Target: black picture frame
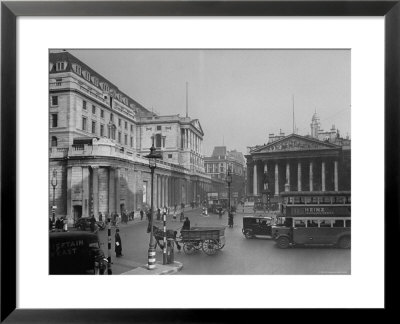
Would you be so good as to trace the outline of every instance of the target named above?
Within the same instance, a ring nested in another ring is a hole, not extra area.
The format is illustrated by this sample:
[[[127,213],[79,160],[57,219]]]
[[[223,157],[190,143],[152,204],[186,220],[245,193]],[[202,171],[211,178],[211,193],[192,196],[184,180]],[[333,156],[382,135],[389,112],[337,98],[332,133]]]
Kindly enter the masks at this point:
[[[229,315],[235,317],[238,310],[220,310],[215,310],[211,313],[195,310],[162,310],[104,309],[100,310],[86,309],[16,309],[16,302],[16,194],[17,190],[16,175],[17,158],[16,153],[16,53],[16,43],[17,39],[16,20],[18,16],[385,16],[385,205],[385,310],[393,309],[395,300],[390,298],[398,279],[394,267],[389,267],[390,258],[397,258],[398,254],[394,240],[399,235],[399,161],[400,149],[399,144],[400,64],[400,0],[390,1],[257,1],[167,1],[126,1],[120,2],[104,1],[100,2],[88,1],[2,1],[1,6],[1,196],[1,321],[8,323],[59,323],[116,322],[120,323],[169,322],[189,323],[226,321]],[[383,209],[380,205],[373,212]],[[372,148],[367,154],[374,154]],[[371,174],[366,170],[367,178]]]

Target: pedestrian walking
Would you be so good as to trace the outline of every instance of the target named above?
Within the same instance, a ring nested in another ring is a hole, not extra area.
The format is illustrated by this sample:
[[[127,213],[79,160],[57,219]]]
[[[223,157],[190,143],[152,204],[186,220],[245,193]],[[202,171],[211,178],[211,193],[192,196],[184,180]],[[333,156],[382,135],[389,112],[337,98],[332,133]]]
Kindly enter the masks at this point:
[[[122,243],[121,238],[119,233],[119,229],[117,227],[115,235],[115,249],[116,257],[118,257],[123,256],[122,251]]]
[[[144,213],[142,209],[140,211],[140,217],[142,221],[143,219]]]
[[[233,213],[229,213],[228,220],[228,226],[232,228],[233,226]]]
[[[103,213],[99,212],[99,221],[102,221],[103,216],[102,218],[102,214]]]
[[[63,224],[62,222],[63,227],[63,231],[66,232],[68,232],[68,220],[65,218],[63,218]]]
[[[159,207],[157,210],[157,220],[160,220],[161,218],[161,210]]]
[[[183,209],[180,214],[180,222],[183,222],[184,220],[184,214]]]
[[[93,214],[92,215],[90,219],[90,229],[92,233],[93,231],[94,233],[95,229],[96,220]]]

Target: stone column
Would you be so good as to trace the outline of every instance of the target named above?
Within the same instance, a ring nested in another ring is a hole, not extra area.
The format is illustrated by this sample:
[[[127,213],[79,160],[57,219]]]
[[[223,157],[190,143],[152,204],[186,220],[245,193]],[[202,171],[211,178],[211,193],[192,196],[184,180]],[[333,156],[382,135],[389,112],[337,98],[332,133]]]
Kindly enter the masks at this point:
[[[96,219],[98,220],[99,208],[99,204],[98,177],[98,171],[99,167],[97,166],[91,166],[92,170],[92,185],[93,191],[92,189],[93,199],[93,212]]]
[[[322,191],[325,191],[326,187],[325,178],[325,163],[326,162],[322,161],[321,170],[321,177],[322,187]]]
[[[288,161],[286,164],[286,179],[285,190],[286,188],[286,184],[288,185],[288,189],[290,192],[290,165]]]
[[[310,161],[309,170],[309,176],[310,188],[310,192],[313,191],[313,163],[314,162]]]
[[[302,175],[301,162],[298,162],[298,191],[302,191]]]
[[[73,223],[73,216],[72,197],[72,168],[73,167],[69,166],[67,168],[67,215],[68,223],[71,224]]]
[[[82,217],[88,217],[89,215],[89,177],[90,179],[89,169],[87,166],[83,166],[82,169]]]
[[[115,206],[115,210],[121,217],[120,200],[120,168],[116,168],[115,171]]]
[[[278,196],[279,194],[279,169],[278,162],[276,162],[275,165],[275,195]]]
[[[334,190],[337,191],[338,191],[338,161],[334,161]]]
[[[258,195],[258,191],[257,176],[258,175],[257,172],[257,166],[256,162],[254,162],[253,171],[253,194],[254,196]]]
[[[109,212],[108,210],[109,216],[116,211],[115,208],[115,171],[113,167],[109,167],[109,188],[108,193],[109,197],[108,199],[109,205],[108,203]]]

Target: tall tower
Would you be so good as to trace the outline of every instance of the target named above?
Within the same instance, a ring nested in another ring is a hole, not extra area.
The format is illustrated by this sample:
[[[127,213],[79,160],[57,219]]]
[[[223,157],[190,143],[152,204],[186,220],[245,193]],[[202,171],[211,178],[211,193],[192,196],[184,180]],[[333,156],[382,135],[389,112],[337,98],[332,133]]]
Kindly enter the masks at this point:
[[[318,136],[320,128],[320,121],[318,116],[316,112],[313,115],[311,125],[310,123],[311,129],[311,137],[319,139],[318,138]]]

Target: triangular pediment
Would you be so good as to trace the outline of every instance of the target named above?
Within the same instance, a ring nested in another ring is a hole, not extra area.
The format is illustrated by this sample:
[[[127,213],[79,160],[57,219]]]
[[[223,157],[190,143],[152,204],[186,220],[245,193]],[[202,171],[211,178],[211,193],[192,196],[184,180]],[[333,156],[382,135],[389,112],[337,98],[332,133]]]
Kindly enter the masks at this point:
[[[272,152],[293,151],[301,151],[318,150],[335,149],[340,148],[340,146],[327,142],[321,141],[317,139],[309,137],[302,136],[295,134],[291,134],[281,139],[265,145],[254,148],[250,153],[268,153]]]
[[[194,127],[203,135],[204,135],[204,133],[202,129],[201,125],[198,119],[194,119],[191,123],[193,126]]]

